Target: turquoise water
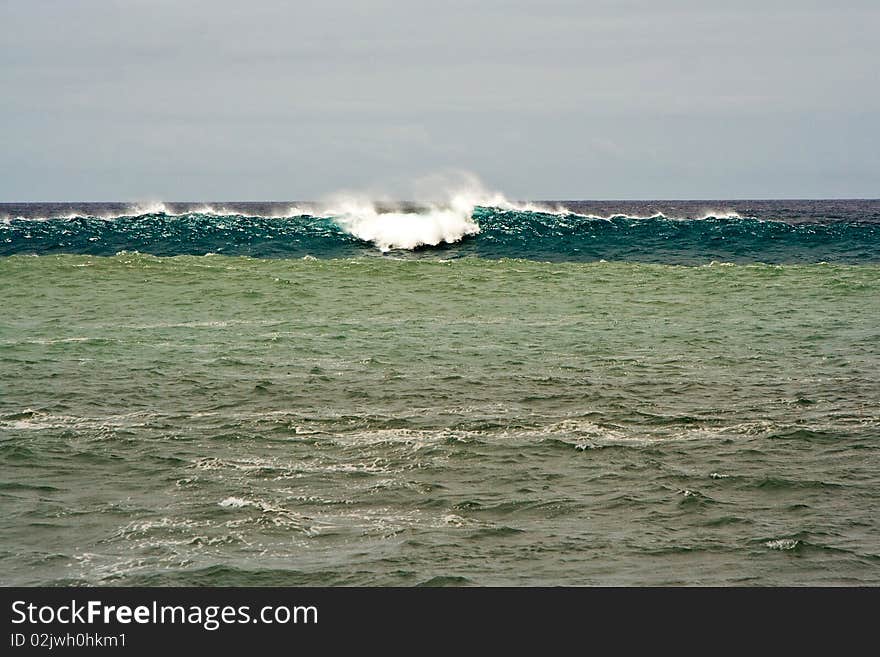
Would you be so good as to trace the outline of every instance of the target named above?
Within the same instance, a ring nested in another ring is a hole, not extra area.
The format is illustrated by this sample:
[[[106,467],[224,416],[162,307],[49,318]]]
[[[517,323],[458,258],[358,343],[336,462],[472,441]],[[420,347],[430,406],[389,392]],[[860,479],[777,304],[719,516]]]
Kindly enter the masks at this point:
[[[456,246],[332,257],[157,256],[146,253],[9,255],[0,259],[0,580],[4,584],[410,585],[665,584],[880,584],[880,324],[880,275],[875,244],[864,239],[865,258],[831,258],[819,248],[811,262],[795,239],[793,262],[683,265],[633,261],[579,262],[558,250],[557,262],[449,253]],[[826,232],[862,230],[834,225]]]
[[[726,262],[803,263],[817,262],[880,263],[880,202],[850,202],[846,220],[827,221],[827,209],[799,202],[792,208],[741,208],[742,214],[733,210],[703,209],[692,201],[690,207],[624,204],[625,211],[578,202],[559,209],[559,205],[512,205],[506,208],[475,206],[376,209],[362,205],[337,209],[279,204],[228,208],[188,203],[175,211],[163,204],[150,208],[103,207],[73,208],[34,206],[0,206],[0,256],[18,254],[67,254],[112,255],[125,250],[164,256],[217,254],[280,258],[316,257],[321,258],[375,257],[384,251],[405,259],[475,257],[587,262],[599,260],[672,264],[704,264],[713,260]],[[70,215],[53,218],[60,211]]]

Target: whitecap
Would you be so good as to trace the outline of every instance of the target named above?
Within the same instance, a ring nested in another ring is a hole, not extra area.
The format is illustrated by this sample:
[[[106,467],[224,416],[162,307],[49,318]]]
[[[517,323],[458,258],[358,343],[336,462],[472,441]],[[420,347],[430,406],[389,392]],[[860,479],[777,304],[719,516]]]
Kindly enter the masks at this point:
[[[242,498],[231,496],[219,501],[218,505],[222,507],[241,508],[249,506],[258,506],[255,502]]]

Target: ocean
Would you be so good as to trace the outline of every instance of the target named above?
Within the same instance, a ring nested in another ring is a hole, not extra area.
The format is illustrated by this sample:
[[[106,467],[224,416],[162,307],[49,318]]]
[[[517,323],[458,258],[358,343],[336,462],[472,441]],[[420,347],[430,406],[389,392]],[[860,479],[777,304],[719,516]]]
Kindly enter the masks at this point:
[[[111,203],[0,204],[0,582],[4,585],[698,585],[879,585],[880,574],[880,201],[559,201],[527,203],[455,197],[443,203],[168,203],[137,206]]]

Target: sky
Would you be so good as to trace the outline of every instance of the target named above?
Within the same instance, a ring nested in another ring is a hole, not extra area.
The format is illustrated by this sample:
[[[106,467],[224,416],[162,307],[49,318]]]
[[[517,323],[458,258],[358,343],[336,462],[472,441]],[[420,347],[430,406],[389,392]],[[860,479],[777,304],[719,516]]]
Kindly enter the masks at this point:
[[[0,202],[71,200],[317,200],[340,190],[374,189],[405,199],[412,179],[448,171],[473,171],[487,186],[518,199],[880,198],[880,1],[741,0],[737,2],[609,0],[335,1],[0,0]]]

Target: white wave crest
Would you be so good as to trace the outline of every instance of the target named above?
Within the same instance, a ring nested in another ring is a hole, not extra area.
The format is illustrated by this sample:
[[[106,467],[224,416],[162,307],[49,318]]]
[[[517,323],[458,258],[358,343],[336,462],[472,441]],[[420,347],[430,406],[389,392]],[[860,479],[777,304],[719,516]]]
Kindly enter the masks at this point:
[[[463,171],[450,174],[440,174],[421,179],[412,184],[413,197],[420,200],[414,205],[386,199],[377,194],[343,193],[335,195],[317,208],[315,213],[331,218],[345,231],[363,240],[373,242],[383,253],[393,249],[412,249],[422,246],[434,246],[444,243],[455,243],[466,237],[480,232],[480,227],[473,217],[475,207],[488,207],[506,210],[539,212],[554,214],[573,214],[561,205],[553,207],[537,203],[521,203],[510,201],[502,193],[489,191],[475,175]]]
[[[256,502],[242,498],[231,496],[219,501],[218,505],[222,507],[241,508],[249,506],[258,506]]]
[[[735,211],[731,210],[705,209],[702,214],[700,220],[711,219],[740,219],[744,217]]]
[[[100,218],[117,218],[120,216],[134,216],[154,214],[172,214],[171,212],[164,202],[153,201],[151,202],[139,203],[132,206],[121,215],[109,215]]]
[[[326,214],[332,217],[343,230],[363,240],[373,242],[383,253],[393,249],[412,249],[424,245],[436,246],[441,243],[454,243],[467,236],[479,233],[480,229],[472,217],[474,205],[466,202],[453,202],[450,207],[437,206],[411,211],[382,211],[373,204],[350,202],[342,206],[326,210]]]

